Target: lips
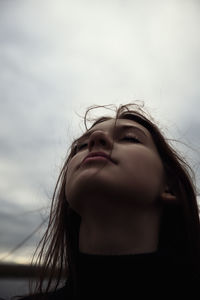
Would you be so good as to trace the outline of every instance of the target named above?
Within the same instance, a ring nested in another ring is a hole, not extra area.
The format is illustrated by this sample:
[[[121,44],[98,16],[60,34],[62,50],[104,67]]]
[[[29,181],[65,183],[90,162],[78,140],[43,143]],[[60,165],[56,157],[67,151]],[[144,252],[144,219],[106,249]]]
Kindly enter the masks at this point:
[[[107,154],[103,152],[92,152],[90,153],[85,157],[81,163],[82,165],[86,159],[93,157],[103,157],[109,160],[113,163],[115,163],[113,159],[111,159],[111,157]]]

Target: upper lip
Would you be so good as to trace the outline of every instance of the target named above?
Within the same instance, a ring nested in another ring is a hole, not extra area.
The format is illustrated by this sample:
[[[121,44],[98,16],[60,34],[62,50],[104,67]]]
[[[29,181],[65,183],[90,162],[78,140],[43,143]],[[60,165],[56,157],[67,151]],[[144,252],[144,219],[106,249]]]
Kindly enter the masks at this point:
[[[116,162],[112,159],[111,159],[110,155],[107,154],[101,151],[102,152],[92,152],[87,155],[83,160],[82,163],[88,158],[91,157],[100,156],[104,157],[108,159],[112,162],[114,163]]]

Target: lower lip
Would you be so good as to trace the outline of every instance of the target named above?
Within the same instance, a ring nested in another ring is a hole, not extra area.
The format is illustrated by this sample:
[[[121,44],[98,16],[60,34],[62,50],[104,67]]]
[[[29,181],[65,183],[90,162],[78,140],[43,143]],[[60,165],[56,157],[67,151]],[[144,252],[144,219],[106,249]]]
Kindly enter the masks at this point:
[[[90,161],[109,161],[109,159],[105,157],[101,156],[92,156],[94,157],[89,157],[84,160],[83,163],[83,164]]]

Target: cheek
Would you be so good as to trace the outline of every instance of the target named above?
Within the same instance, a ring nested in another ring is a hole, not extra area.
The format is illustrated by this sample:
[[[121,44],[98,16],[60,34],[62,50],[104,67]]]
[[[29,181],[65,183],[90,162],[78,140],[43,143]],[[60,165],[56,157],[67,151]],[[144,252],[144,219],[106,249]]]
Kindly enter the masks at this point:
[[[67,169],[66,175],[65,190],[65,195],[68,202],[69,202],[69,195],[71,191],[71,190],[73,187],[73,176],[76,165],[76,164],[73,160],[69,162]]]
[[[135,188],[137,187],[139,193],[143,190],[150,194],[160,193],[163,185],[164,175],[164,171],[162,163],[158,155],[152,151],[145,150],[143,151],[138,151],[127,154],[127,158],[124,162],[122,168],[123,168],[122,172],[126,176],[127,184],[131,185]]]
[[[68,184],[68,182],[72,175],[73,166],[74,165],[69,163],[68,168],[67,166],[66,179],[66,184]]]
[[[65,192],[66,199],[69,205],[78,213],[79,213],[78,208],[80,205],[78,202],[78,201],[80,194],[80,188],[79,190],[80,184],[80,174],[79,165],[83,158],[81,155],[79,157],[78,155],[71,159],[71,160],[68,164],[67,170],[66,173]]]
[[[77,167],[81,161],[82,159],[79,155],[79,154],[73,157],[72,158],[69,162],[67,168],[66,177],[67,177],[66,181],[68,182],[73,175],[76,171]]]

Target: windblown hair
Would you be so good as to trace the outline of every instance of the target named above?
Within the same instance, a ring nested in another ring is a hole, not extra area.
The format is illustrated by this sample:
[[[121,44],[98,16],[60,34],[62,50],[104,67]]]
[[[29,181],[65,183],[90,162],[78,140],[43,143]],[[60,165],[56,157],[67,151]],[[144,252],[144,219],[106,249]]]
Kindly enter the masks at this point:
[[[169,141],[160,130],[151,116],[147,115],[142,106],[134,103],[125,105],[121,105],[116,109],[115,124],[117,119],[128,119],[137,122],[146,128],[150,133],[156,146],[164,167],[168,185],[172,194],[178,199],[177,204],[165,204],[160,230],[158,250],[163,249],[168,249],[173,252],[177,259],[183,257],[199,271],[200,269],[200,225],[197,198],[197,192],[193,178],[194,174],[190,166],[180,154],[171,146]],[[53,195],[48,226],[44,235],[38,246],[34,255],[40,250],[34,264],[41,267],[41,273],[35,286],[33,294],[40,293],[46,293],[51,290],[56,290],[61,283],[63,278],[71,287],[76,294],[77,276],[77,256],[79,251],[78,242],[79,230],[81,218],[70,207],[65,195],[65,186],[68,164],[75,153],[78,139],[74,140],[69,150],[69,153],[59,175]],[[99,123],[114,118],[109,116],[96,118],[91,127],[87,129],[87,114],[92,109],[105,106],[93,106],[88,109],[84,117],[84,123],[87,131],[95,125]]]

